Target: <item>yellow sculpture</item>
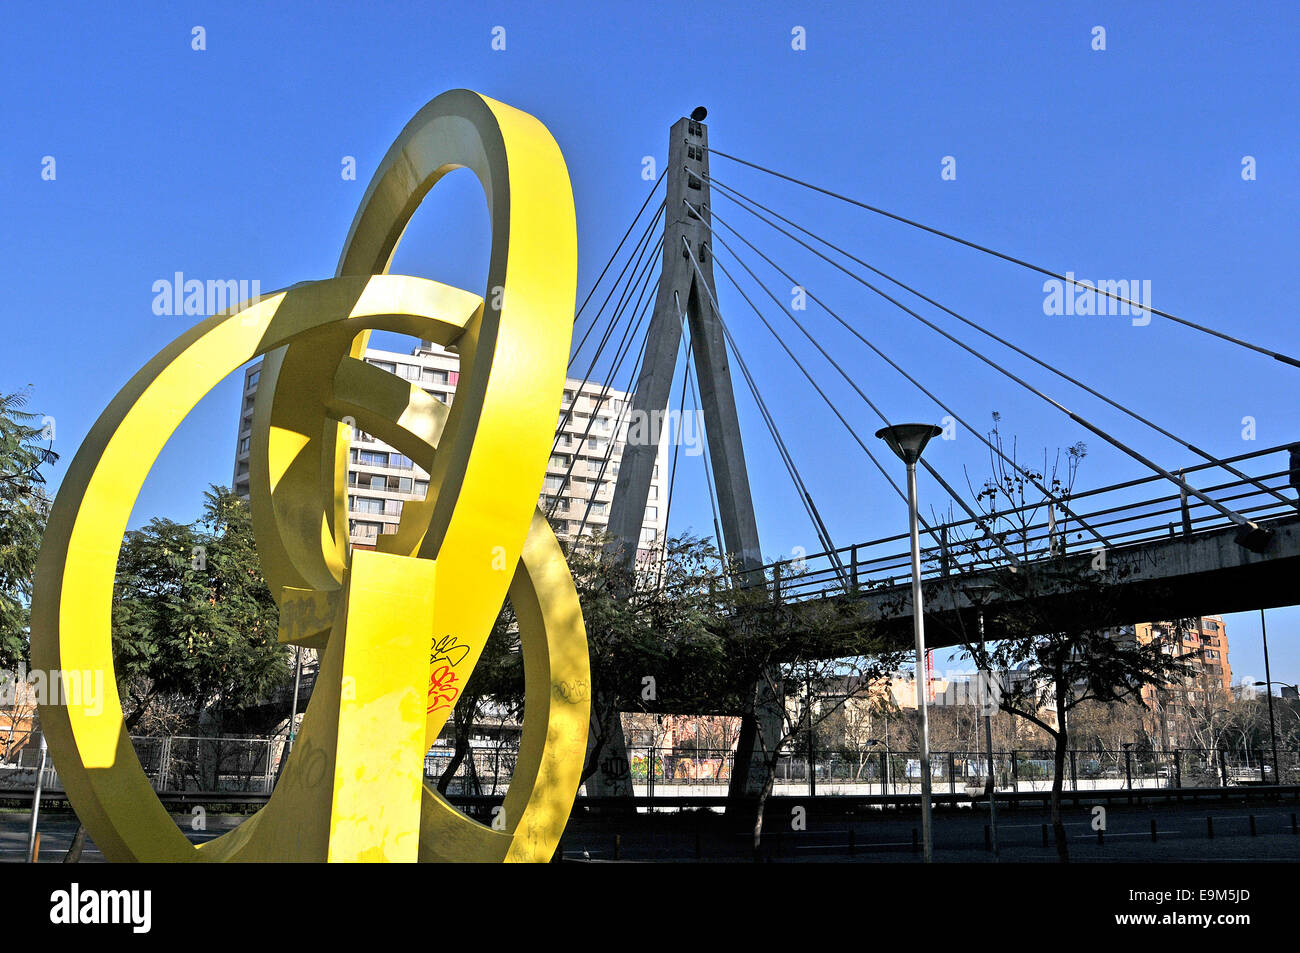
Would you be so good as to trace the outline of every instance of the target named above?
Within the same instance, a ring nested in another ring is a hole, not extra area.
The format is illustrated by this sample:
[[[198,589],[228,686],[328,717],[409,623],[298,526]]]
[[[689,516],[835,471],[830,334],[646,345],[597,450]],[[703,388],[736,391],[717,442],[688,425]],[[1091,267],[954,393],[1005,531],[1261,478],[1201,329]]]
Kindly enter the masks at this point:
[[[569,177],[557,144],[536,118],[472,92],[457,89],[435,98],[414,117],[384,157],[355,218],[334,278],[294,286],[204,321],[174,341],[133,377],[96,422],[69,468],[53,508],[38,565],[32,608],[32,659],[37,669],[105,672],[102,713],[74,705],[42,705],[41,721],[61,779],[89,834],[110,861],[547,861],[555,851],[580,782],[589,716],[589,663],[579,601],[558,543],[537,505],[561,399],[572,331],[576,278],[576,229]],[[253,520],[265,576],[281,608],[280,639],[320,649],[320,671],[296,746],[267,805],[240,827],[198,847],[191,845],[155,795],[127,736],[113,672],[109,618],[116,561],[133,502],[165,441],[199,399],[230,372],[262,354],[250,471]],[[500,814],[491,826],[471,821],[423,783],[423,760],[479,656],[507,592],[517,614],[526,672],[526,711],[518,763]],[[447,171],[471,168],[484,188],[493,228],[487,299],[429,280],[386,273],[405,226],[427,192]],[[398,533],[380,537],[378,551],[349,551],[345,477],[352,424],[394,445],[432,475],[426,499],[405,504]],[[459,349],[462,375],[450,410],[418,388],[361,360],[370,328],[403,332]]]

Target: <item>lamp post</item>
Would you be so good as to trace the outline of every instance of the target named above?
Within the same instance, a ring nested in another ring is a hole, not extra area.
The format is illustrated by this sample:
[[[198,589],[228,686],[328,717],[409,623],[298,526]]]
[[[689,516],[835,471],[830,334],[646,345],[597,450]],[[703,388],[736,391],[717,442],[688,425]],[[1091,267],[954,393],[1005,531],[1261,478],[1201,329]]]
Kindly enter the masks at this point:
[[[1265,615],[1265,611],[1261,608],[1260,613],[1263,650],[1265,663],[1269,719],[1270,723],[1271,751],[1273,757],[1274,783],[1280,784],[1280,772],[1278,768],[1278,754],[1277,750],[1271,675],[1270,668]]]
[[[29,829],[27,855],[28,862],[35,863],[37,859],[36,850],[37,832],[44,777],[48,754],[47,743],[42,726],[42,731],[39,749],[39,760],[34,788],[32,808]]]
[[[1273,715],[1272,686],[1277,685],[1295,690],[1300,695],[1300,686],[1280,681],[1257,681],[1252,684],[1257,687],[1266,687],[1268,694],[1269,702],[1271,745],[1274,762],[1274,784],[1280,784],[1282,775],[1278,763],[1278,753],[1276,741],[1276,733]],[[1267,656],[1266,658],[1266,675],[1267,671]]]
[[[884,427],[876,433],[905,464],[907,468],[912,567],[912,591],[916,668],[917,697],[920,727],[921,795],[923,845],[923,861],[932,863],[931,776],[928,736],[928,701],[926,691],[922,684],[925,668],[925,649],[916,473],[916,466],[927,443],[943,431],[936,425],[911,423]]]
[[[999,859],[995,789],[996,785],[991,728],[992,669],[989,665],[985,637],[984,603],[993,587],[987,584],[974,583],[962,587],[970,602],[976,604],[978,615],[979,653],[979,703],[982,709],[989,776],[986,792],[989,802],[991,844],[995,862]]]
[[[297,645],[295,651],[294,680],[290,719],[288,725],[288,734],[286,755],[292,751],[296,735],[296,724],[302,665],[302,645]]]

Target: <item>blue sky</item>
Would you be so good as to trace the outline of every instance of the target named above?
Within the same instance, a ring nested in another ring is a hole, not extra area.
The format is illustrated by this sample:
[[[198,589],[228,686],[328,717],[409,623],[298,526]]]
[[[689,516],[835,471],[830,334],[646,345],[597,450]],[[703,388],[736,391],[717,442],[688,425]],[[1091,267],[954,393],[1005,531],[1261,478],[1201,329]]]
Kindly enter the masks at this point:
[[[769,4],[347,4],[179,3],[132,11],[96,4],[8,3],[1,45],[0,202],[7,232],[0,389],[31,389],[32,408],[57,420],[57,448],[69,459],[94,419],[133,372],[193,319],[153,315],[153,281],[173,276],[259,279],[264,290],[331,274],[366,181],[395,135],[422,104],[446,88],[469,87],[533,113],[548,125],[567,157],[578,211],[581,297],[646,195],[642,157],[665,161],[668,125],[700,103],[708,106],[712,145],[1081,278],[1150,280],[1154,305],[1294,356],[1300,347],[1290,291],[1298,215],[1295,52],[1300,17],[1292,4],[1021,3],[893,5]],[[1157,319],[1139,328],[1123,317],[1044,316],[1042,278],[715,158],[716,175],[1216,454],[1232,455],[1297,439],[1294,369]],[[1028,459],[1084,439],[1090,446],[1079,489],[1142,476],[1141,467],[967,356],[716,198],[713,207],[978,426],[996,410]],[[905,524],[900,503],[728,284],[719,275],[721,304],[838,546],[894,532]],[[230,481],[238,398],[231,380],[202,401],[160,458],[133,516],[193,519],[205,485]],[[438,185],[410,228],[393,269],[481,290],[488,238],[478,186],[459,172]],[[764,552],[819,549],[747,394],[739,395]],[[808,323],[891,419],[939,419],[938,409],[813,307]],[[1188,452],[1032,369],[1025,376],[1170,468],[1196,462]],[[987,454],[966,432],[926,454],[958,487],[987,473]],[[698,459],[685,460],[673,513],[673,529],[710,526]],[[1270,614],[1275,678],[1300,676],[1299,611]],[[1234,671],[1262,675],[1257,613],[1228,619]],[[816,372],[845,414],[868,436],[879,423],[823,361]],[[341,179],[341,159],[356,156],[357,181]],[[1254,156],[1258,178],[1242,180],[1242,157]],[[1106,28],[1106,50],[1091,49],[1093,27]],[[956,180],[941,179],[943,157],[956,158]],[[206,50],[191,49],[193,27],[205,28]],[[939,504],[940,489],[923,478],[924,499]],[[805,28],[806,50],[791,49],[794,27]],[[41,178],[43,157],[55,158],[55,180]],[[1245,416],[1255,418],[1256,440],[1242,440]],[[490,46],[496,26],[505,27],[505,50]]]

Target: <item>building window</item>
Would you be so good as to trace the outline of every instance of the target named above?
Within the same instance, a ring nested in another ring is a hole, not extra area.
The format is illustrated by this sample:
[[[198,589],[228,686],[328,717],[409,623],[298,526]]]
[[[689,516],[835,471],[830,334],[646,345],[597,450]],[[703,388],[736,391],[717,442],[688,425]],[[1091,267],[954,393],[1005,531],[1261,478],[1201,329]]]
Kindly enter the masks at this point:
[[[645,519],[652,520],[657,520],[658,516],[656,506],[647,506],[645,515]]]
[[[373,522],[355,520],[350,522],[350,535],[356,537],[367,539],[375,538],[379,533],[380,524]]]
[[[241,454],[248,451],[250,447],[251,439],[250,437],[244,437],[239,441],[238,450]]]

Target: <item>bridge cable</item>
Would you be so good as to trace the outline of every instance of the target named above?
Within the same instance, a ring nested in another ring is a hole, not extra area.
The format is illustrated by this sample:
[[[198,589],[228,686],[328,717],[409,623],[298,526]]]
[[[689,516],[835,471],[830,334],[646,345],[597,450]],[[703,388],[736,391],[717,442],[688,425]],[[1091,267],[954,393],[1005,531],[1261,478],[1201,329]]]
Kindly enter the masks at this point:
[[[762,417],[775,443],[803,504],[813,524],[815,533],[835,564],[837,574],[847,585],[848,577],[831,538],[778,428],[758,390],[746,363],[724,319],[713,292],[704,276],[688,242],[683,237],[683,245],[691,260],[697,276],[708,294],[720,326],[735,356]]]
[[[635,259],[636,264],[633,270],[634,276],[639,268],[641,272],[626,285],[615,308],[610,322],[579,384],[577,394],[589,383],[600,356],[603,352],[615,328],[621,320],[632,292],[649,271],[662,245],[662,239],[652,248],[648,245],[640,250]],[[556,450],[564,427],[572,417],[574,405],[572,401],[569,407],[563,408],[557,427],[556,437],[553,443],[552,454]],[[642,264],[647,249],[651,249],[649,258]],[[607,301],[615,289],[611,288]],[[633,264],[630,258],[628,265]],[[649,228],[646,234],[650,235]],[[634,308],[631,314],[636,313]]]
[[[722,572],[721,579],[726,580],[730,578],[725,547],[726,545],[720,521],[717,497],[712,478],[707,429],[701,426],[700,431],[701,436],[702,462],[715,535],[716,550]],[[702,421],[702,403],[692,374],[689,324],[681,307],[679,294],[674,290],[674,299],[683,332],[683,340],[688,342],[685,347],[685,361],[681,407],[684,415],[686,390],[689,386],[695,409]],[[672,481],[675,486],[676,473],[675,456]],[[672,489],[670,484],[669,506],[671,505]],[[664,525],[667,529],[667,513]]]
[[[908,497],[881,464],[857,432],[845,418],[802,363],[749,297],[731,273],[715,254],[714,261],[719,267],[809,382],[890,484],[906,505],[910,503]],[[786,314],[867,404],[887,427],[892,425],[888,418],[820,344],[742,260],[736,257],[737,262],[763,290]],[[949,495],[959,504],[969,517],[1015,566],[1021,561],[991,529],[987,523],[987,517],[978,514],[929,462],[923,459],[923,465]],[[935,540],[943,559],[947,559],[947,543],[919,513],[918,521]]]
[[[604,481],[604,476],[611,461],[614,449],[626,414],[632,410],[632,400],[624,400],[622,409],[614,422],[612,434],[609,440],[580,524],[576,537],[580,538],[587,524],[598,493]],[[648,346],[649,334],[647,333],[642,339],[638,355],[630,369],[627,385],[624,389],[625,395],[631,395]],[[646,305],[637,324],[638,328],[649,312],[654,297],[646,299]],[[611,380],[617,374],[616,366],[611,372]],[[638,538],[634,548],[639,545],[639,531]],[[640,521],[644,522],[644,511]]]
[[[674,446],[668,481],[668,490],[664,513],[664,524],[665,547],[667,543],[672,504],[676,481],[679,453],[682,441],[679,439]],[[690,367],[690,342],[683,336],[685,364],[679,400],[679,421],[685,421],[685,399]],[[656,586],[657,589],[662,585],[663,577],[663,561],[661,560]],[[678,425],[684,428],[684,423]]]
[[[641,283],[636,304],[629,314],[635,314],[640,310],[640,317],[625,332],[616,351],[615,362],[602,386],[599,397],[595,398],[596,405],[592,414],[588,416],[586,427],[579,441],[579,450],[588,439],[600,409],[606,398],[612,381],[616,376],[645,318],[651,299],[646,299],[646,292],[652,283],[650,277],[656,248],[646,263],[642,273],[628,290]],[[588,384],[585,378],[577,390],[560,424],[560,429],[570,419],[580,397],[584,396],[582,388]],[[561,492],[568,486],[579,455],[576,450],[572,455],[561,486]],[[560,498],[558,495],[548,509],[548,518],[555,512]],[[558,445],[561,434],[558,429],[552,452]],[[642,308],[642,300],[646,300],[646,307]],[[619,307],[625,307],[626,299]]]
[[[1019,473],[1065,513],[1087,530],[1107,549],[1111,548],[1109,541],[1081,517],[1071,511],[1066,503],[1046,487],[1030,472],[996,446],[914,377],[889,357],[810,290],[805,287],[805,291],[818,305],[917,388],[968,430],[990,450]],[[714,211],[713,216],[785,278],[799,285],[795,279],[737,231]],[[734,257],[735,252],[707,221],[706,226]]]
[[[1221,458],[1217,458],[1062,370],[1030,353],[985,327],[937,301],[750,197],[705,175],[711,185],[719,187],[725,196],[757,218],[794,240],[799,240],[747,207],[745,203],[753,205],[890,282],[969,326],[1110,405],[1197,455],[1290,506],[1297,506],[1297,501],[1289,499],[1273,488],[1237,469]],[[813,249],[809,249],[857,280],[857,276]]]
[[[582,303],[577,310],[574,317],[575,325],[607,273],[612,266],[624,244],[666,175],[666,168],[660,175],[605,265]],[[574,350],[569,362],[571,367],[601,313],[599,310]],[[666,199],[658,206],[661,213],[666,203]],[[658,211],[651,224],[658,218]],[[638,245],[645,239],[638,239]]]
[[[724,579],[730,579],[731,575],[727,557],[726,542],[720,519],[717,496],[712,477],[711,458],[707,428],[701,428],[704,435],[702,446],[704,451],[702,460],[717,543],[719,560]],[[688,352],[688,359],[686,367],[686,378],[690,383],[691,393],[695,408],[703,418],[702,401],[695,381],[691,376],[691,366]],[[685,328],[687,324],[677,292],[673,292],[679,318]]]
[[[630,267],[635,275],[651,236],[656,232],[656,226],[659,220],[659,216],[665,214],[666,200],[660,206],[651,220],[642,233],[619,274],[612,284],[582,339],[571,355],[568,366],[572,368],[588,336],[595,327],[616,290],[620,287]],[[589,377],[604,346],[607,342],[612,329],[607,327],[593,356],[584,379]]]
[[[790,236],[794,240],[820,257],[834,265],[890,303],[957,345],[1054,407],[1105,441],[1198,498],[1237,525],[1252,529],[1256,528],[1256,524],[1220,503],[1148,458],[1080,415],[1072,411],[1056,400],[971,346],[962,341],[864,279],[845,268],[796,237]],[[749,242],[715,211],[713,216],[791,281],[789,274],[777,266]],[[828,309],[826,305],[809,292],[810,296],[862,340],[867,341],[849,325]],[[952,410],[948,413],[961,420]]]
[[[1285,364],[1300,367],[1300,360],[1271,350],[1153,307],[1136,302],[1112,292],[1085,284],[1077,280],[985,246],[841,194],[706,146],[711,153],[883,216],[1077,287],[1101,294],[1120,303],[1135,307],[1140,311],[1147,311],[1196,330],[1270,357]]]
[[[617,375],[644,321],[652,299],[646,300],[645,293],[652,283],[648,281],[641,287],[636,306],[630,313],[634,314],[640,309],[640,316],[626,331],[616,353],[615,361],[598,396],[592,396],[595,405],[587,420],[587,424],[571,457],[561,484],[561,493],[570,486],[573,471],[578,459],[578,453],[587,442],[600,410],[606,399],[612,382]],[[557,497],[548,509],[548,517],[552,515],[560,502],[561,497]],[[580,388],[575,394],[570,407],[576,406],[579,397],[584,396]],[[640,354],[644,352],[645,344],[643,339],[636,361],[640,362]],[[610,446],[617,435],[616,428]],[[649,278],[648,272],[642,277]],[[644,299],[646,307],[641,307]]]

